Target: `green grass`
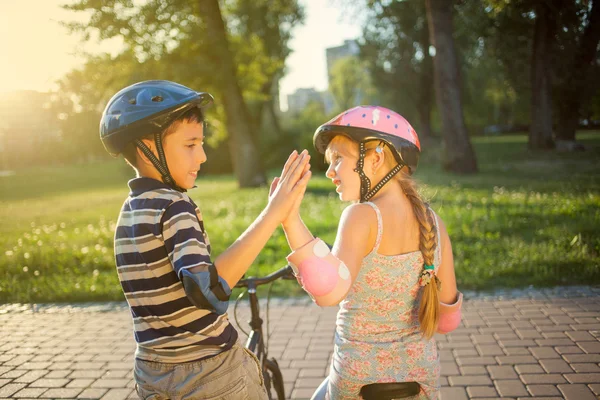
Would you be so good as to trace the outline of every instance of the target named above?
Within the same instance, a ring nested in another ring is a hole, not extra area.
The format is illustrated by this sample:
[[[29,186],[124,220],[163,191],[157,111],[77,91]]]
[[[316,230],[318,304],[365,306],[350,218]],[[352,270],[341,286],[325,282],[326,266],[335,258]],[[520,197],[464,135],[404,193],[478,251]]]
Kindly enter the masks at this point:
[[[460,289],[482,289],[600,283],[600,133],[582,133],[577,137],[590,149],[583,153],[527,152],[525,136],[482,137],[473,139],[481,172],[471,176],[459,176],[441,171],[438,160],[440,149],[426,149],[416,177],[434,208],[446,223],[453,243],[457,278]],[[121,205],[128,192],[126,181],[132,177],[132,171],[119,160],[93,164],[33,169],[0,178],[0,303],[123,300],[114,265],[112,243],[115,222]],[[238,237],[266,204],[266,188],[239,190],[232,177],[200,177],[197,188],[189,193],[202,209],[215,254],[219,254]],[[314,234],[330,242],[334,241],[339,215],[346,204],[339,202],[329,182],[316,172],[303,203],[303,217]],[[247,275],[263,275],[283,266],[288,250],[283,231],[277,230]],[[300,293],[296,283],[276,282],[272,292],[277,295],[292,296]]]

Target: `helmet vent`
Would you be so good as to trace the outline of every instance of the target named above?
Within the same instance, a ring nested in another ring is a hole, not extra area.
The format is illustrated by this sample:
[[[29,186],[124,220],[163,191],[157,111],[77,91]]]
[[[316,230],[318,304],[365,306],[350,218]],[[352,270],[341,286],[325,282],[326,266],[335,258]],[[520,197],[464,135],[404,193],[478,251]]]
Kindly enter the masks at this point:
[[[134,98],[132,98],[128,100],[129,103],[133,105],[137,104],[136,103],[136,99]]]
[[[154,102],[161,102],[163,101],[163,97],[159,95],[155,96],[154,96],[150,99]]]

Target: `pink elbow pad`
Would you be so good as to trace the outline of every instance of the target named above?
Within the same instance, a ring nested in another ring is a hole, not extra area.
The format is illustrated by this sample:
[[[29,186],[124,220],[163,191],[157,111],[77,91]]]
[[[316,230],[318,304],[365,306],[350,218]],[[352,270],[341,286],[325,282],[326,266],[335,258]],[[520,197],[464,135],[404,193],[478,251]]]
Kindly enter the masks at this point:
[[[326,244],[317,237],[305,245],[290,254],[287,259],[292,267],[299,282],[318,305],[324,306],[337,304],[347,293],[351,285],[351,278],[350,273],[346,265],[332,254]]]
[[[455,303],[450,305],[442,302],[440,302],[440,315],[437,332],[443,334],[451,332],[456,329],[459,325],[461,320],[461,310],[463,297],[462,293],[458,292],[458,297]]]

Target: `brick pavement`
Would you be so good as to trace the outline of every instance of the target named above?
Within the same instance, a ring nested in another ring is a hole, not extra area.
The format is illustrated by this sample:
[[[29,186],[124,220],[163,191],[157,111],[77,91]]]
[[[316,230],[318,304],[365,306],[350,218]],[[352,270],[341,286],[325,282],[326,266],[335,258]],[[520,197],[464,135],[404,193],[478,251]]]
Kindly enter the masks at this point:
[[[533,292],[525,291],[501,292],[491,295],[466,294],[462,324],[458,330],[447,336],[437,335],[442,365],[442,399],[562,399],[577,400],[600,399],[600,288],[576,287]],[[118,399],[135,398],[131,368],[135,346],[131,331],[131,317],[123,302],[81,305],[0,305],[0,398],[24,399],[31,398],[59,398]],[[274,300],[270,304],[270,329],[269,353],[278,359],[283,372],[287,395],[292,399],[307,399],[325,376],[332,351],[335,308],[321,309],[304,300]],[[239,309],[240,322],[245,329],[249,308],[242,304]],[[266,307],[262,302],[263,319]]]

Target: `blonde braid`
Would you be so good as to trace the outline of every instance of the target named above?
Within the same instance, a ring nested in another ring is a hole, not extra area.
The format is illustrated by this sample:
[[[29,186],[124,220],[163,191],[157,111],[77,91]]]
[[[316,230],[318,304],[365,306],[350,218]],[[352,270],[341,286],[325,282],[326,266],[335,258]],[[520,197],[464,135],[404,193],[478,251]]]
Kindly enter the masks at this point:
[[[416,189],[416,184],[409,178],[405,177],[399,180],[402,189],[412,204],[414,214],[419,224],[420,237],[419,242],[419,248],[423,256],[425,265],[434,265],[434,253],[437,246],[436,239],[436,228],[433,214]],[[420,304],[419,315],[420,328],[423,336],[429,339],[436,332],[439,318],[439,281],[435,275],[430,283],[424,286]]]

